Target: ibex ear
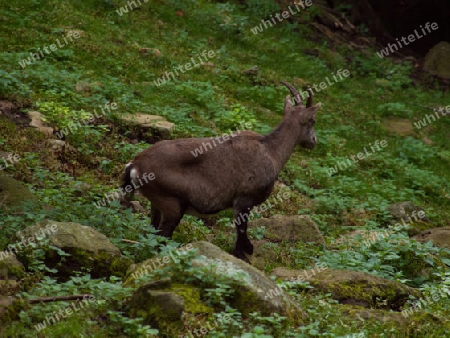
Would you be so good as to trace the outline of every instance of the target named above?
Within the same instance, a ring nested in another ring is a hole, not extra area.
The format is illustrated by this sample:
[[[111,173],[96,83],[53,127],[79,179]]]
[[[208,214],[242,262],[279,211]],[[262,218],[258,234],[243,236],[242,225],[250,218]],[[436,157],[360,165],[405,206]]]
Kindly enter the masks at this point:
[[[301,123],[307,123],[308,121],[309,120],[314,117],[316,113],[319,109],[321,107],[321,103],[317,103],[317,104],[313,106],[308,108],[304,108],[300,113],[301,114],[300,119]]]
[[[311,115],[316,114],[316,112],[320,109],[321,105],[320,101],[319,103],[318,103],[311,107],[307,108],[308,113]]]
[[[321,102],[320,102],[316,104],[311,108],[314,109],[315,113],[321,106]]]
[[[291,95],[287,95],[285,99],[284,106],[284,113],[288,110],[292,109],[292,102],[290,96]]]

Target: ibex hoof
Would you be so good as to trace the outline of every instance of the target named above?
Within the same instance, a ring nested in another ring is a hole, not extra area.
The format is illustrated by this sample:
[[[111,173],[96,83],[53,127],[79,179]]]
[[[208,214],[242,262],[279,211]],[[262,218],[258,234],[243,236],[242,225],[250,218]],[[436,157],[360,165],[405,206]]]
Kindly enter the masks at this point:
[[[235,249],[233,252],[233,255],[239,259],[240,259],[251,265],[250,261],[249,260],[245,255],[244,253],[236,251]]]
[[[254,250],[253,247],[253,246],[250,242],[249,240],[245,245],[244,248],[244,252],[249,255],[252,255]]]

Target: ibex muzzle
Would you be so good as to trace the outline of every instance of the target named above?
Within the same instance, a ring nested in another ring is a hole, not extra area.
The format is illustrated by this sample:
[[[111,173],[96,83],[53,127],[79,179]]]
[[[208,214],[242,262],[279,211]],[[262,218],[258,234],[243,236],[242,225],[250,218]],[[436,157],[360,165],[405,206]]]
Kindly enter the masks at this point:
[[[285,100],[283,120],[269,135],[262,135],[249,131],[245,131],[210,150],[197,156],[193,156],[194,149],[201,147],[204,142],[208,142],[208,138],[197,138],[161,141],[139,154],[127,165],[124,177],[124,187],[137,180],[146,173],[154,173],[155,179],[140,187],[141,193],[150,200],[152,216],[151,224],[159,230],[161,235],[170,238],[185,213],[196,215],[214,214],[229,208],[233,209],[237,233],[237,238],[233,254],[244,261],[249,262],[245,254],[253,254],[253,246],[247,236],[247,223],[250,211],[253,207],[262,203],[269,197],[279,173],[297,145],[310,149],[315,147],[317,140],[314,130],[315,116],[320,104],[312,106],[312,91],[306,106],[302,106],[302,101],[298,91],[289,83],[281,82],[287,86],[294,97],[294,106],[288,94]]]

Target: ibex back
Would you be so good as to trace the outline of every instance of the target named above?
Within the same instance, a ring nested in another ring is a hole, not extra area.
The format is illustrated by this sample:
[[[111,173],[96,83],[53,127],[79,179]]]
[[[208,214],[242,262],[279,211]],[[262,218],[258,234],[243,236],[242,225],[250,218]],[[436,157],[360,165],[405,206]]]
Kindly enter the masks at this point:
[[[285,99],[283,120],[269,135],[262,135],[249,131],[242,132],[238,135],[223,142],[211,150],[197,156],[192,155],[195,148],[203,147],[201,143],[211,141],[206,138],[197,138],[161,141],[139,154],[127,165],[124,177],[124,187],[136,181],[145,174],[154,173],[155,179],[140,187],[140,191],[151,203],[151,224],[159,230],[161,235],[170,238],[185,213],[197,216],[215,214],[224,209],[233,208],[234,215],[236,225],[237,237],[233,254],[244,261],[249,262],[245,254],[253,255],[253,246],[247,236],[247,227],[248,215],[253,207],[263,202],[269,197],[279,173],[297,145],[310,149],[315,147],[317,140],[314,129],[316,111],[320,108],[320,103],[312,107],[312,91],[305,107],[297,90],[289,83],[281,82],[287,86],[294,97],[293,106],[289,94]]]

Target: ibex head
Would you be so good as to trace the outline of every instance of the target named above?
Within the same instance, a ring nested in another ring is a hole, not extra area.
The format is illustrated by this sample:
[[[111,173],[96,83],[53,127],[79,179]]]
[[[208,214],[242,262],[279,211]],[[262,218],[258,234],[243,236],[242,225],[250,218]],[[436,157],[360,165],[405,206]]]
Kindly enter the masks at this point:
[[[307,89],[309,96],[307,100],[306,108],[302,103],[302,99],[298,91],[290,84],[286,82],[280,82],[288,88],[293,96],[293,100],[292,102],[290,95],[287,95],[285,99],[284,114],[290,113],[297,115],[297,120],[300,125],[300,132],[296,144],[308,149],[313,149],[318,141],[314,130],[314,125],[316,120],[315,116],[316,112],[320,107],[321,103],[312,106],[313,100],[313,93],[310,87]],[[294,105],[291,103],[294,102]]]

